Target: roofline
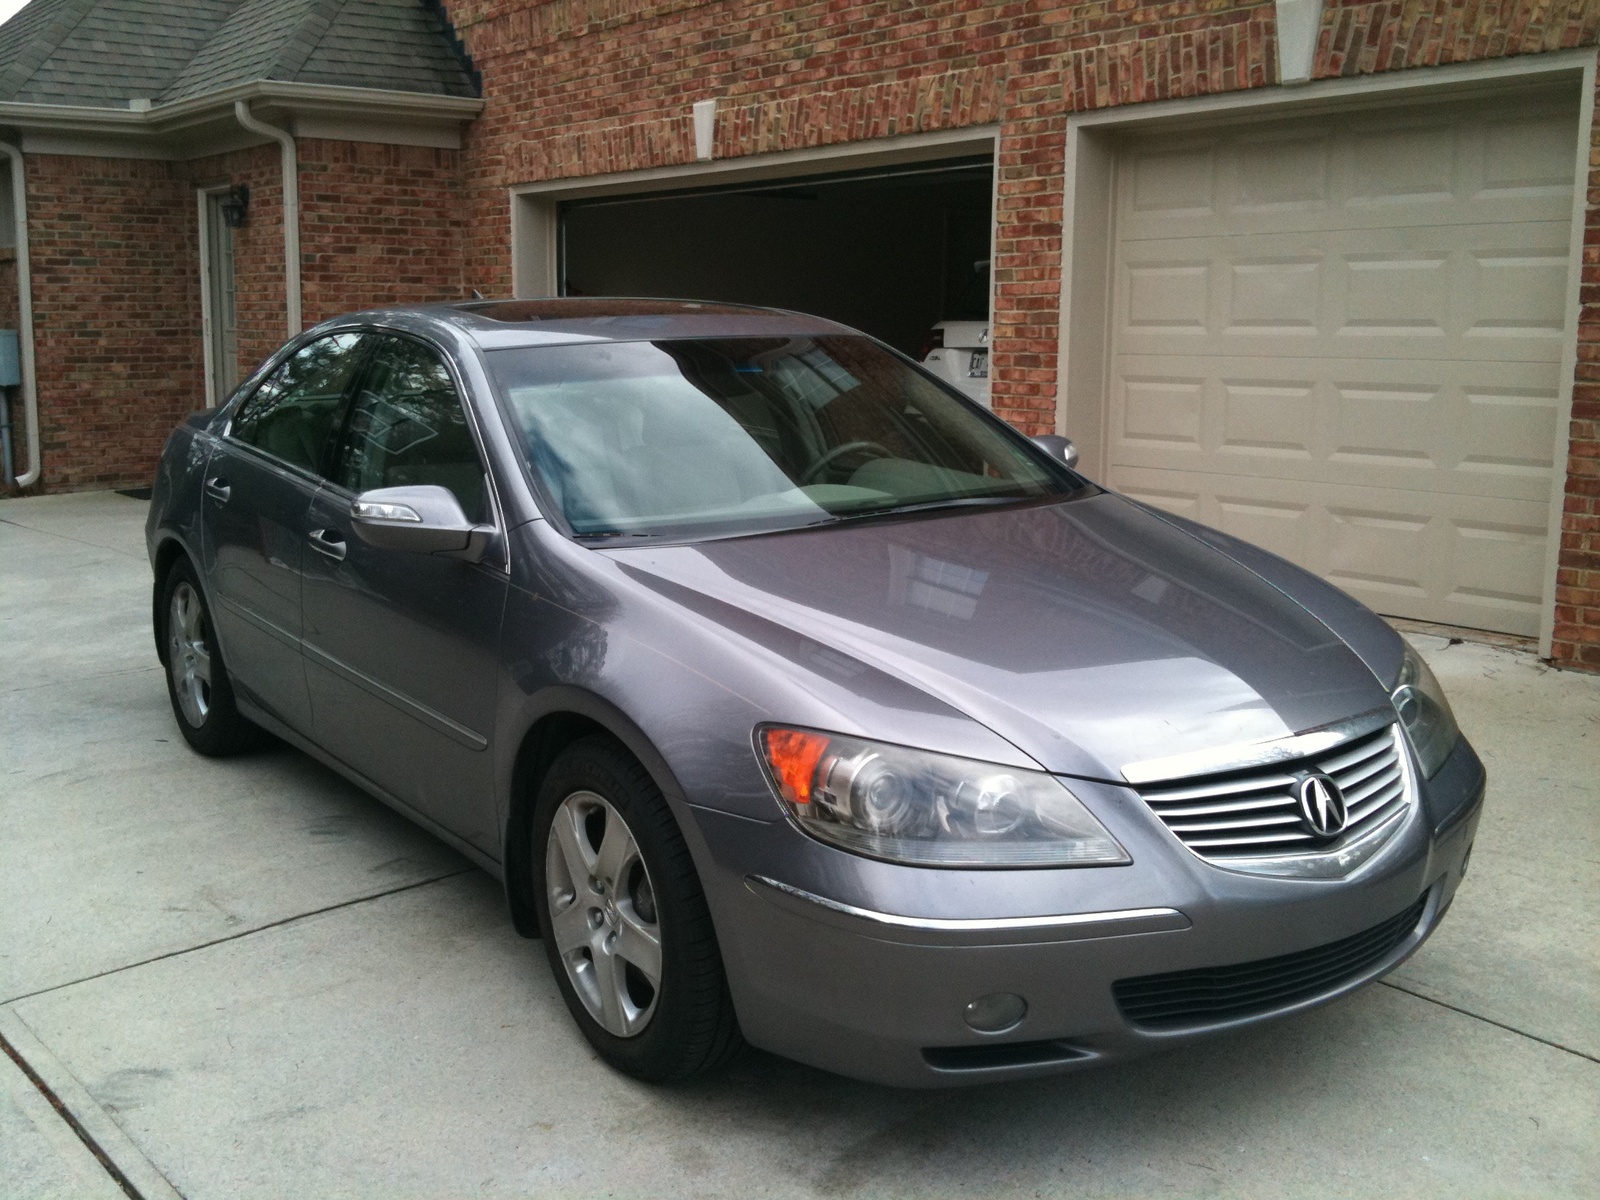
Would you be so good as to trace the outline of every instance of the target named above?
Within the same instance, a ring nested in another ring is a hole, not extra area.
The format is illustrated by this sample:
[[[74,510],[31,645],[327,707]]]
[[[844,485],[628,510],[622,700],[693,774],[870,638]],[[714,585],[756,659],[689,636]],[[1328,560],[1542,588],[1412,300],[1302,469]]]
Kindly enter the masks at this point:
[[[142,110],[91,106],[46,104],[27,102],[0,102],[0,125],[23,131],[50,134],[81,134],[155,142],[192,128],[225,120],[231,125],[236,101],[263,102],[266,110],[274,109],[297,116],[341,117],[394,122],[430,121],[463,124],[475,118],[484,109],[484,99],[395,90],[259,79]],[[210,152],[199,148],[196,155]]]

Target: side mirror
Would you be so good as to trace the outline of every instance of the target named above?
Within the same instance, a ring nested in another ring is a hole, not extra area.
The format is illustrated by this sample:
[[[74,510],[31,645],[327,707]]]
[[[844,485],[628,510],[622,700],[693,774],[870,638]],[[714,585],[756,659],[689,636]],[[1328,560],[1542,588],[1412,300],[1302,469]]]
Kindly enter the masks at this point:
[[[1050,434],[1033,437],[1031,440],[1051,457],[1063,463],[1070,468],[1074,468],[1078,462],[1079,454],[1073,442],[1064,436]]]
[[[493,531],[490,527],[474,525],[465,514],[453,492],[437,484],[375,489],[360,494],[352,504],[352,525],[356,533],[367,543],[381,548],[415,553],[447,555],[473,562],[481,561]]]

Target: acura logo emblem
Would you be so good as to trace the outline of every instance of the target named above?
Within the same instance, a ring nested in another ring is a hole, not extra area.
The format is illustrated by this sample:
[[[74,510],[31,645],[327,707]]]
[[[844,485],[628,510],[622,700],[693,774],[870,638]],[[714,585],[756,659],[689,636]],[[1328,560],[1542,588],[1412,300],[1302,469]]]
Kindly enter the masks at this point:
[[[1348,818],[1344,798],[1338,784],[1328,775],[1319,773],[1303,776],[1296,786],[1296,794],[1302,822],[1307,831],[1319,838],[1333,838],[1344,830]]]

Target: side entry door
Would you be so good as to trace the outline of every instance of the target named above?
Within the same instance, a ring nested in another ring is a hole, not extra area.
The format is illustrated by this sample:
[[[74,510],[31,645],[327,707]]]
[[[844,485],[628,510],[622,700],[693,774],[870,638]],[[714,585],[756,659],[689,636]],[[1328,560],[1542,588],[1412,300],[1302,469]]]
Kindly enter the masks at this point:
[[[310,508],[361,356],[362,334],[344,333],[313,340],[288,358],[238,406],[226,432],[213,449],[203,480],[201,554],[218,635],[230,674],[251,701],[304,735],[310,735],[312,722],[300,645],[302,625],[302,574]]]
[[[499,855],[489,744],[495,713],[497,649],[508,584],[502,539],[496,539],[484,561],[476,564],[445,556],[381,549],[362,540],[351,525],[351,505],[357,494],[377,488],[434,483],[452,490],[468,517],[479,524],[495,523],[494,507],[476,437],[451,370],[434,348],[408,337],[376,334],[323,490],[313,501],[306,575],[304,645],[317,741],[341,760],[432,821],[490,854]]]

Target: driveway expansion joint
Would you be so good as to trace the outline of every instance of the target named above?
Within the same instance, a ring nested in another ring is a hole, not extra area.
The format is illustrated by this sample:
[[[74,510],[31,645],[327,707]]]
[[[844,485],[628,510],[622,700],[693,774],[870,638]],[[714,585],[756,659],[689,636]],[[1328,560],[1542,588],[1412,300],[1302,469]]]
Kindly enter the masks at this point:
[[[0,1049],[24,1074],[123,1192],[133,1200],[146,1200],[143,1195],[104,1151],[99,1144],[55,1092],[39,1075],[4,1035],[0,1032]]]
[[[1412,997],[1438,1006],[1505,1031],[1583,1059],[1600,1064],[1600,1057],[1494,1019],[1384,979],[1377,981],[1384,986]]]
[[[317,916],[424,887],[478,871],[476,866],[469,867],[296,914],[224,936],[160,954],[30,992],[0,999],[0,1008],[83,984],[116,975],[158,962],[183,956]]]

